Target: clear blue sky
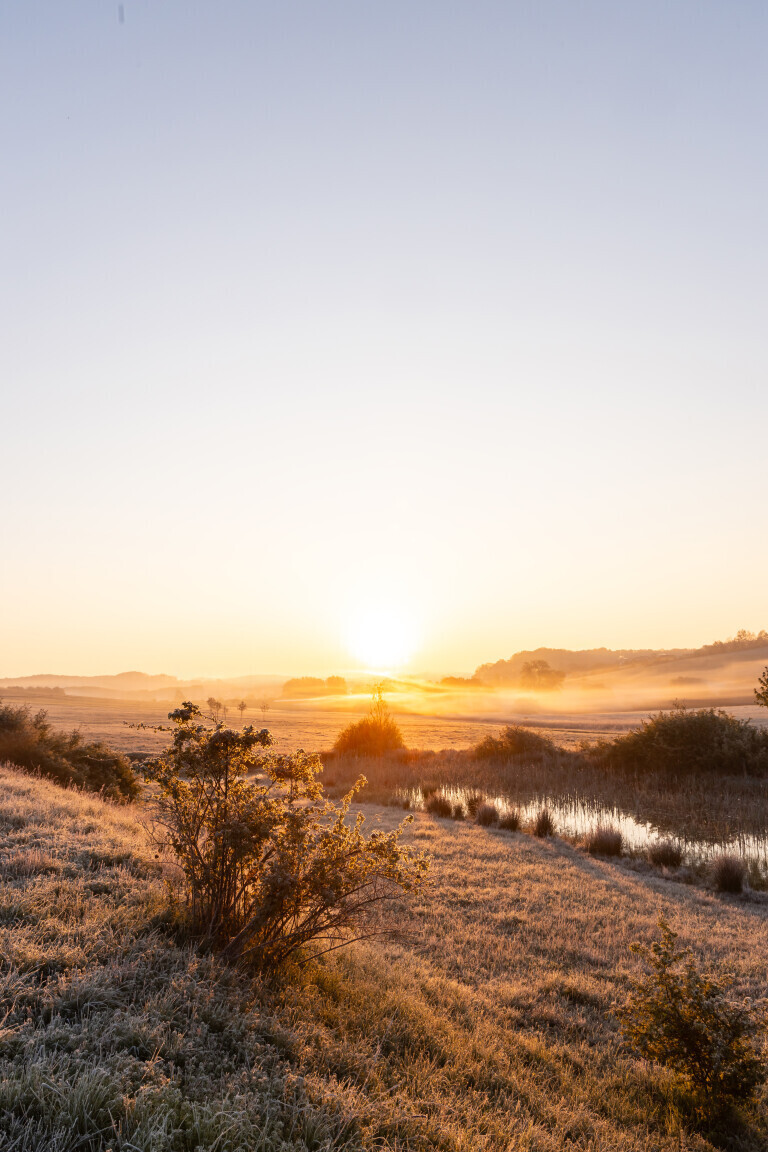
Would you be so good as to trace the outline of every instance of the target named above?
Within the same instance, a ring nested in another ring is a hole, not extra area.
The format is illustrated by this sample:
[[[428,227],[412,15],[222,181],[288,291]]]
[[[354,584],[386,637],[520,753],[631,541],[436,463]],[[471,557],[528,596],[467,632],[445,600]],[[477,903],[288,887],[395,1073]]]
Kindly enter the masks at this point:
[[[138,2],[107,2],[8,2],[0,8],[2,502],[0,673],[117,671],[129,667],[178,673],[337,672],[356,660],[355,630],[402,629],[413,669],[460,671],[534,645],[693,645],[746,628],[768,627],[765,443],[768,411],[768,7],[761,3],[399,2]]]

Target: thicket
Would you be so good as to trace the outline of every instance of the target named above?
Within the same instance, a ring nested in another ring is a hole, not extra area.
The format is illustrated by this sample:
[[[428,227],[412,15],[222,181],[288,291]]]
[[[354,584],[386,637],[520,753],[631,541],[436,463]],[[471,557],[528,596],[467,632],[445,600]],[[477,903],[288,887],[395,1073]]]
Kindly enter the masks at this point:
[[[677,935],[660,916],[661,940],[649,946],[635,944],[631,947],[644,960],[649,971],[645,978],[635,983],[629,1001],[619,1012],[625,1039],[640,1056],[666,1066],[682,1076],[690,1086],[702,1093],[706,1104],[716,1106],[727,1100],[748,1098],[766,1077],[766,1059],[757,1048],[756,1039],[765,1022],[745,1004],[736,1003],[729,996],[732,980],[701,974],[689,949],[677,948]]]
[[[474,748],[474,756],[479,760],[509,759],[524,757],[533,760],[539,760],[546,756],[562,753],[561,749],[550,739],[520,725],[506,726],[498,737],[488,736]]]
[[[390,714],[383,696],[382,685],[377,685],[374,689],[370,711],[364,718],[347,726],[338,736],[333,746],[333,751],[340,755],[374,757],[404,749],[405,745],[400,729]]]
[[[195,933],[221,948],[228,959],[246,959],[260,970],[273,970],[298,953],[330,951],[351,939],[372,935],[389,927],[382,913],[382,902],[396,891],[410,891],[422,882],[427,866],[426,858],[399,843],[404,824],[391,833],[363,834],[364,816],[348,819],[350,804],[365,780],[362,776],[337,805],[327,800],[317,776],[323,768],[318,757],[299,751],[286,756],[264,752],[272,742],[268,730],[211,728],[201,723],[199,708],[188,702],[169,715],[175,729],[171,745],[149,766],[148,773],[158,786],[157,821],[160,837],[174,853],[184,874],[189,923]]]
[[[0,702],[0,763],[5,761],[28,771],[38,772],[65,786],[72,785],[99,793],[112,801],[127,802],[136,798],[141,789],[126,757],[100,742],[88,742],[77,729],[67,733],[54,730],[47,720],[46,710],[40,710],[33,715],[27,705],[16,707]]]
[[[681,706],[666,712],[662,711],[642,723],[640,727],[609,741],[601,741],[584,751],[593,761],[616,769],[636,772],[657,771],[673,776],[710,772],[725,775],[743,774],[760,775],[768,773],[768,732],[734,716],[721,709],[688,710]]]

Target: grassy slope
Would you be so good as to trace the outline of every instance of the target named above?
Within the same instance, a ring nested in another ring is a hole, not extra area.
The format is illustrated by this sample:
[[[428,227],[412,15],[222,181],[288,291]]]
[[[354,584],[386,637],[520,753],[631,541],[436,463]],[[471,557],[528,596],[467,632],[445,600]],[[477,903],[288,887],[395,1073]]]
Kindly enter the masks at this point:
[[[569,846],[418,817],[411,834],[434,854],[433,884],[403,919],[413,935],[404,943],[355,946],[275,991],[261,988],[173,941],[165,911],[167,897],[162,875],[134,814],[0,769],[0,955],[5,1019],[0,1030],[0,1148],[10,1150],[212,1150],[323,1148],[496,1149],[679,1149],[683,1127],[687,1149],[711,1148],[712,1140],[693,1131],[691,1104],[668,1077],[621,1054],[610,1010],[634,964],[628,942],[652,936],[659,910],[710,965],[736,971],[744,993],[763,995],[765,978],[766,903],[730,902],[585,857]],[[742,1122],[728,1121],[731,1143],[746,1150],[768,1147],[764,1099]],[[385,826],[397,818],[389,810],[380,817]]]

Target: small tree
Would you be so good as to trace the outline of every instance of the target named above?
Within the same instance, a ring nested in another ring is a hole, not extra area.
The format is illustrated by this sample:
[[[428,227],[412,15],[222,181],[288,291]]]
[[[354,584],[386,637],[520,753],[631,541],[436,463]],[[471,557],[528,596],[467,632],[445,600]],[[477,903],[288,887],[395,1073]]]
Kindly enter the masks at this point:
[[[212,696],[208,698],[206,702],[210,711],[212,720],[216,723],[218,723],[220,719],[223,706],[221,701]]]
[[[242,724],[244,713],[247,707],[247,704],[245,700],[241,700],[237,706],[241,716],[241,724]]]
[[[266,716],[269,710],[270,705],[268,699],[263,699],[259,705],[262,715],[263,719],[266,719]]]
[[[644,979],[635,983],[628,1003],[619,1013],[625,1038],[638,1055],[674,1069],[715,1105],[729,1099],[746,1099],[766,1077],[766,1062],[756,1050],[753,1039],[760,1026],[745,1004],[739,1005],[727,998],[732,980],[702,975],[697,969],[690,950],[676,948],[677,935],[660,916],[661,941],[648,946],[632,944],[632,950],[641,956],[650,970]]]
[[[768,667],[767,665],[758,681],[759,686],[754,692],[757,703],[762,706],[768,707]]]
[[[221,947],[229,959],[246,958],[263,969],[273,969],[301,950],[327,951],[349,940],[387,929],[380,916],[382,901],[395,890],[410,890],[422,882],[427,866],[426,858],[399,843],[404,824],[393,832],[364,835],[362,814],[349,823],[347,813],[356,792],[365,782],[362,777],[337,806],[325,800],[317,775],[323,769],[317,756],[298,751],[288,756],[263,752],[272,742],[267,729],[257,732],[250,725],[237,733],[219,724],[212,729],[200,723],[200,710],[187,701],[168,717],[176,725],[172,743],[150,767],[149,774],[158,783],[157,820],[162,840],[172,849],[184,874],[191,925],[196,932]]]
[[[520,683],[522,687],[538,691],[552,691],[561,689],[566,676],[565,672],[552,668],[546,660],[534,660],[523,663],[520,675]]]

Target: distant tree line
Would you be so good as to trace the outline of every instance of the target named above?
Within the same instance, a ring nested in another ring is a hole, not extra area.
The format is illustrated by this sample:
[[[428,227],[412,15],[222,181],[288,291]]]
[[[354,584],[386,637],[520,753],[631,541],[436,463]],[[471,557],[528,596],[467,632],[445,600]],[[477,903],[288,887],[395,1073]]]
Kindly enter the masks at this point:
[[[348,691],[347,683],[344,677],[338,676],[330,676],[325,679],[308,676],[289,679],[283,686],[282,691],[283,698],[309,698],[318,696],[339,695],[346,695]]]
[[[751,632],[745,629],[740,629],[735,636],[724,641],[715,641],[698,649],[699,653],[725,653],[764,647],[768,647],[768,632],[762,629],[757,633]]]

